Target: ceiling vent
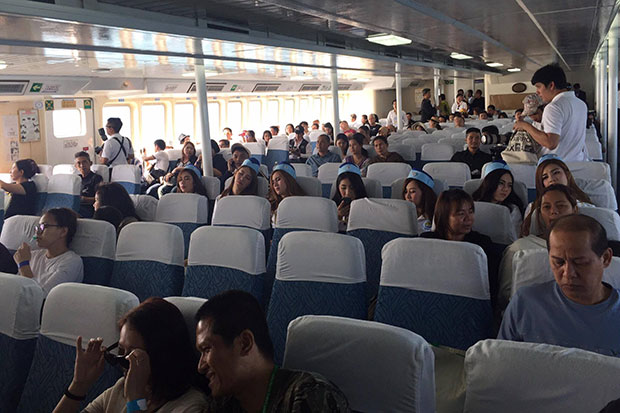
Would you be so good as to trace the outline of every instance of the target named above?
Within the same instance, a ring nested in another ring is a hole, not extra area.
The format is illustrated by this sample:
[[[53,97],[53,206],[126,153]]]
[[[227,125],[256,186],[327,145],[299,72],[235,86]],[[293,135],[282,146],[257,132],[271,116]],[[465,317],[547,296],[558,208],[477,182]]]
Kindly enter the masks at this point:
[[[320,89],[321,85],[319,84],[302,84],[301,88],[300,86],[299,92],[316,91],[317,91]]]
[[[351,89],[352,85],[353,84],[338,84],[338,89],[342,91],[349,90]]]
[[[226,85],[226,83],[219,83],[207,82],[206,85],[206,91],[209,92],[222,92],[224,88]],[[186,93],[192,93],[196,92],[196,85],[194,81]]]
[[[30,81],[6,81],[0,81],[0,95],[23,95]]]
[[[253,92],[274,92],[278,90],[281,84],[279,83],[257,83],[254,87],[252,91]]]

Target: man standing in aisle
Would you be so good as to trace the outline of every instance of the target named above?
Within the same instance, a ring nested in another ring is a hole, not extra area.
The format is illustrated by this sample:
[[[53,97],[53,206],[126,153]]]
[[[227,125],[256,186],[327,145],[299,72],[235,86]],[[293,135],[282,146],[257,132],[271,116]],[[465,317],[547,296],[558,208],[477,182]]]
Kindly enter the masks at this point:
[[[398,127],[397,104],[397,100],[393,100],[393,109],[388,113],[387,120],[387,124],[388,126],[392,125],[396,128]],[[401,124],[401,128],[405,128],[407,124],[406,115],[405,111],[401,110],[400,112]]]
[[[421,108],[420,112],[421,116],[421,122],[423,123],[428,122],[429,119],[436,114],[436,111],[432,104],[430,99],[431,97],[431,91],[428,87],[423,90],[423,99],[421,103]]]

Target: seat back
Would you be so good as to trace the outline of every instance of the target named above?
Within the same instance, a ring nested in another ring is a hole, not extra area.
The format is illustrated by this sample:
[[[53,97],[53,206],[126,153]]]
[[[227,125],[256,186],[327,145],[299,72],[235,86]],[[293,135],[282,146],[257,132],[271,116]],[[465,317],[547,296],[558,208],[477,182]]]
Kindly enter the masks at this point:
[[[178,227],[171,224],[155,222],[134,222],[124,227],[119,235],[113,272],[110,285],[113,287],[131,291],[142,301],[152,296],[164,297],[181,295],[184,277],[183,260],[183,231]]]
[[[93,164],[92,166],[91,164],[91,171],[97,174],[102,177],[103,181],[101,182],[105,183],[108,183],[110,179],[110,170],[108,166],[106,165],[97,164]]]
[[[43,210],[47,198],[48,186],[49,179],[47,175],[41,174],[36,174],[30,179],[35,183],[37,190],[36,203],[36,215],[40,214]]]
[[[48,295],[43,309],[40,333],[36,346],[32,363],[17,412],[52,411],[62,396],[73,376],[75,357],[75,343],[78,336],[83,336],[83,348],[90,337],[102,337],[105,346],[117,342],[119,338],[118,321],[128,311],[139,304],[136,296],[128,292],[106,287],[73,283],[64,283],[54,287]],[[81,404],[80,409],[116,382],[121,375],[121,371],[107,364],[102,374],[88,393]]]
[[[135,165],[123,164],[115,165],[112,169],[111,182],[116,182],[122,185],[126,189],[129,194],[140,194],[140,189],[141,175],[139,167]]]
[[[489,236],[494,243],[505,245],[509,245],[517,239],[516,229],[511,217],[509,208],[505,206],[488,202],[474,202],[475,206],[475,216],[473,230]]]
[[[598,161],[602,161],[603,159],[602,148],[601,144],[597,141],[596,140],[586,139],[586,143],[585,141],[587,151],[589,156],[592,160]]]
[[[289,154],[288,147],[288,139],[285,137],[274,137],[269,141],[265,158],[263,162],[268,168],[270,174],[274,165],[284,161],[288,161]]]
[[[318,197],[322,197],[322,188],[321,181],[317,178],[311,176],[303,176],[297,175],[296,181],[304,191],[307,196]]]
[[[53,167],[52,165],[42,164],[37,164],[39,168],[40,173],[44,175],[49,179],[53,174]]]
[[[113,225],[105,221],[89,219],[78,219],[77,229],[69,249],[71,249],[82,258],[84,275],[83,282],[87,284],[92,284],[108,286],[112,273],[114,262],[116,246],[116,230]]]
[[[472,243],[413,238],[401,238],[388,242],[382,249],[382,265],[380,286],[375,316],[375,320],[409,329],[424,337],[428,342],[464,350],[479,340],[490,337],[492,326],[492,316],[486,255],[480,247]]]
[[[207,225],[209,212],[208,205],[208,198],[199,194],[170,193],[163,196],[159,201],[156,214],[156,221],[170,223],[176,225],[183,231],[184,249],[186,257],[189,249],[189,244],[191,233],[196,229],[203,225]]]
[[[270,221],[271,207],[269,201],[262,197],[247,195],[230,195],[223,198],[219,199],[215,205],[212,221],[212,225],[229,226],[235,226],[251,228],[261,231],[268,231],[270,227]]]
[[[214,201],[220,193],[221,182],[217,177],[209,176],[203,176],[201,180],[205,188],[207,193],[207,197],[210,201]]]
[[[381,251],[384,245],[394,239],[402,237],[411,237],[417,235],[417,215],[415,205],[409,201],[394,199],[371,199],[365,198],[356,200],[351,203],[347,230],[347,234],[360,239],[364,247],[366,261],[367,281],[367,300],[375,297],[378,293],[381,270]]]
[[[266,152],[266,148],[263,142],[249,142],[243,144],[245,148],[249,150],[252,158],[253,157],[256,159],[260,162],[264,160]]]
[[[395,152],[402,156],[405,161],[415,161],[417,157],[415,147],[411,145],[401,144],[390,144],[389,149],[391,152]]]
[[[76,212],[79,212],[81,187],[81,177],[75,174],[55,174],[48,181],[47,195],[43,210],[44,211],[54,208],[67,208],[72,209]]]
[[[134,204],[137,214],[141,221],[156,221],[156,216],[158,204],[159,200],[149,195],[143,195],[129,194]]]
[[[375,163],[368,166],[367,178],[369,178],[378,180],[381,184],[383,189],[383,198],[391,198],[391,184],[397,179],[407,176],[411,170],[411,166],[405,163],[400,163],[383,162],[379,163]]]
[[[183,296],[192,296],[210,298],[219,293],[232,289],[244,290],[254,295],[257,299],[262,300],[263,285],[266,261],[265,246],[265,238],[260,232],[254,229],[238,227],[222,227],[210,226],[197,229],[192,235],[186,277],[183,290]],[[237,252],[244,251],[243,255]]]
[[[338,175],[339,163],[326,163],[318,167],[318,178],[321,182],[323,187],[323,196],[327,197],[332,187],[332,183],[336,182]]]
[[[72,164],[58,164],[54,166],[53,165],[52,174],[52,175],[61,174],[77,174],[78,172],[74,165]]]
[[[309,314],[338,316],[362,319],[366,319],[365,290],[366,271],[363,244],[356,238],[339,234],[304,231],[298,231],[284,235],[278,246],[278,254],[276,276],[267,314],[267,319],[271,336],[274,344],[274,358],[279,364],[283,359],[287,327],[292,320],[300,316]]]
[[[169,161],[172,162],[182,157],[182,149],[165,149],[164,151],[168,156]],[[195,154],[198,155],[198,154],[199,153]]]
[[[452,157],[455,152],[453,146],[448,144],[438,143],[427,143],[422,145],[421,152],[421,161],[449,161]]]
[[[436,180],[445,180],[450,187],[463,187],[466,181],[471,180],[471,172],[469,167],[467,164],[459,162],[433,162],[433,163],[424,164],[423,171],[431,175]]]
[[[175,305],[183,315],[192,344],[195,345],[196,337],[196,329],[197,323],[195,316],[200,308],[207,300],[203,298],[195,297],[181,297],[176,296],[172,297],[166,297],[165,300]]]
[[[604,179],[611,183],[611,170],[609,164],[602,162],[591,162],[586,161],[582,162],[565,162],[571,172],[574,178],[578,178],[587,180],[592,179],[594,180],[599,179]]]
[[[11,254],[14,254],[21,245],[25,242],[30,244],[32,249],[39,249],[36,243],[31,241],[36,233],[36,227],[39,222],[40,217],[34,216],[16,215],[9,218],[4,222],[0,236],[0,242],[8,249]]]
[[[0,411],[7,412],[15,411],[21,395],[33,357],[40,325],[39,320],[45,294],[37,282],[31,279],[8,274],[0,273],[0,301],[2,305],[0,316],[0,363],[2,367],[0,371]]]
[[[502,411],[506,413],[527,412],[598,412],[609,402],[618,398],[618,385],[617,378],[620,374],[620,359],[613,357],[605,356],[579,349],[542,344],[496,340],[485,340],[476,344],[467,351],[465,358],[465,372],[466,390],[464,411],[485,413]]]
[[[614,210],[603,208],[583,206],[579,208],[579,214],[590,216],[599,222],[605,229],[609,240],[620,241],[620,216]]]
[[[428,343],[421,337],[412,332],[396,327],[369,321],[329,316],[307,315],[295,319],[289,323],[283,367],[289,369],[317,372],[335,384],[345,395],[352,411],[435,412],[435,400],[434,355]]]
[[[297,178],[298,177],[312,177],[312,168],[308,165],[304,163],[293,163],[292,165],[296,173]]]
[[[578,186],[586,193],[594,205],[598,207],[610,209],[614,211],[618,209],[618,206],[615,193],[610,182],[604,179],[586,179],[576,178],[575,181]]]

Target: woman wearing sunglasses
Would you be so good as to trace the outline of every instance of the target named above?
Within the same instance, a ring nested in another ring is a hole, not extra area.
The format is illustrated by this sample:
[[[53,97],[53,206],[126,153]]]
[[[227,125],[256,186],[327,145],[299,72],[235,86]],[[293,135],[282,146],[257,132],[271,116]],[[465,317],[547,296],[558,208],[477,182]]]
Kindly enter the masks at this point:
[[[72,210],[65,208],[55,208],[48,211],[42,216],[36,227],[36,243],[41,249],[33,251],[27,243],[22,243],[14,255],[14,259],[17,264],[20,276],[31,278],[38,282],[47,295],[55,285],[67,282],[83,282],[83,265],[81,257],[68,248],[76,232],[77,226],[77,215]]]
[[[103,372],[106,362],[123,367],[124,375],[115,385],[105,391],[86,407],[82,412],[93,413],[124,412],[148,411],[188,413],[203,412],[206,408],[205,394],[193,387],[192,383],[199,378],[196,367],[197,361],[183,316],[176,306],[161,298],[151,297],[127,313],[119,321],[120,332],[119,341],[107,350],[103,347],[102,338],[90,339],[85,349],[82,349],[82,337],[77,338],[75,367],[73,380],[54,411],[56,413],[77,412],[82,400]],[[118,355],[111,353],[112,347],[118,347]]]

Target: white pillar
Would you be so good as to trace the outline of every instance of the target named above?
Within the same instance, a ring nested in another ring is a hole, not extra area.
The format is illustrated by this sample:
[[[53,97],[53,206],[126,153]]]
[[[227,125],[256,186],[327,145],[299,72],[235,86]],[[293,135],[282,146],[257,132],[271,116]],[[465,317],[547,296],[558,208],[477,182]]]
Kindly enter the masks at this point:
[[[202,134],[201,138],[202,154],[202,164],[203,174],[206,176],[213,176],[212,154],[210,133],[209,126],[208,110],[206,84],[205,72],[203,59],[194,59],[196,89],[200,120]],[[197,53],[202,53],[201,39],[195,39],[195,49]]]
[[[337,63],[337,56],[333,54],[331,56],[331,85],[332,95],[333,109],[333,113],[334,125],[333,123],[334,131],[334,141],[337,134],[340,133],[340,129],[339,125],[340,121],[339,111],[338,88]]]
[[[601,91],[600,122],[601,128],[600,126],[603,144],[605,151],[606,157],[608,156],[607,147],[607,140],[608,132],[607,134],[608,108],[608,96],[607,81],[608,77],[607,64],[607,41],[605,41],[604,46],[601,50],[599,61],[601,74]]]
[[[441,94],[440,87],[440,69],[436,68],[434,68],[434,73],[433,77],[434,85],[433,83],[434,88],[433,91],[434,101],[434,105],[438,105],[439,103],[439,95]]]
[[[595,104],[594,109],[598,117],[600,113],[600,90],[601,86],[600,71],[600,63],[598,57],[595,58],[594,65],[595,87]]]
[[[617,135],[618,127],[618,93],[617,89],[618,79],[618,31],[617,24],[615,21],[609,33],[608,48],[608,63],[609,67],[608,82],[608,129],[608,162],[611,167],[612,186],[617,189],[617,145],[618,139]]]
[[[401,113],[402,109],[402,96],[401,73],[401,63],[395,63],[395,77],[396,97],[396,101],[397,105],[396,109],[397,121],[397,130],[399,131],[405,127],[402,123]]]

